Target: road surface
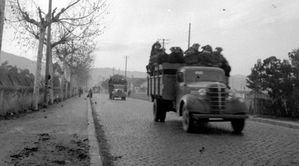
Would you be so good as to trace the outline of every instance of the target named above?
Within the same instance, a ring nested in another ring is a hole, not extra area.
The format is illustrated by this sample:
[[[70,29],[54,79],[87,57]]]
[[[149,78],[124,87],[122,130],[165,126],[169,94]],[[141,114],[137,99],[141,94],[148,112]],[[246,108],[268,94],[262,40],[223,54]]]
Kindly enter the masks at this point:
[[[167,113],[166,123],[153,122],[152,109],[152,103],[147,101],[139,100],[130,98],[125,101],[115,101],[109,100],[107,95],[95,95],[94,100],[96,103],[94,106],[98,121],[102,126],[108,143],[110,148],[110,152],[114,159],[113,163],[120,166],[127,165],[143,165],[147,166],[172,165],[182,166],[191,165],[284,165],[299,165],[299,130],[267,124],[257,122],[247,121],[245,128],[242,135],[234,135],[229,122],[215,122],[211,123],[204,129],[195,133],[187,133],[182,130],[181,119],[174,113]]]

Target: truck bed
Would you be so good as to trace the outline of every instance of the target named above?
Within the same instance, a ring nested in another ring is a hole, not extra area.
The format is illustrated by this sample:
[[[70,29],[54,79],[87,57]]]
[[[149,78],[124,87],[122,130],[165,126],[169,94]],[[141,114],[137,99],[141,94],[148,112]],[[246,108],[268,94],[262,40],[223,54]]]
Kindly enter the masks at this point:
[[[177,69],[183,66],[185,64],[171,63],[163,63],[163,64],[156,66],[153,75],[148,75],[148,95],[157,98],[161,98],[165,100],[175,100],[175,96],[176,90],[175,92],[176,80],[176,75]]]

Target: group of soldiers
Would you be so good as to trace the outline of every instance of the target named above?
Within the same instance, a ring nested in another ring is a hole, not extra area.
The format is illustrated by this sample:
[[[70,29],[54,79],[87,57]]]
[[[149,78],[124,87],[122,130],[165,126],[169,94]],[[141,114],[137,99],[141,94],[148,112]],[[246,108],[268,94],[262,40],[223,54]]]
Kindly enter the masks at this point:
[[[147,66],[147,72],[152,73],[155,65],[165,63],[184,63],[188,65],[207,66],[219,67],[223,69],[226,77],[230,76],[231,67],[226,59],[222,54],[223,49],[220,47],[216,47],[214,52],[210,45],[207,45],[203,46],[201,51],[199,51],[200,45],[201,44],[195,43],[189,48],[184,52],[183,51],[180,47],[171,47],[170,49],[171,53],[169,54],[166,53],[164,48],[162,48],[160,43],[159,42],[155,42],[152,47],[149,63]]]

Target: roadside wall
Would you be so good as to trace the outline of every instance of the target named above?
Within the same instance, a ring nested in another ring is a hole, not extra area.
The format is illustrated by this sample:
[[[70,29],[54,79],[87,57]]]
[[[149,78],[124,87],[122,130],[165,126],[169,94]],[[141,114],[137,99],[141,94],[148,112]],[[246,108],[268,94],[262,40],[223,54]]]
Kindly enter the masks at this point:
[[[33,87],[24,87],[20,86],[16,87],[6,87],[0,86],[0,116],[2,116],[11,113],[17,113],[22,112],[25,110],[29,110],[32,108],[33,100]],[[55,88],[54,91],[54,97],[55,101],[61,101],[61,92],[59,88]],[[42,104],[43,102],[44,90],[40,88],[39,103]],[[73,96],[77,94],[78,93],[74,92]]]

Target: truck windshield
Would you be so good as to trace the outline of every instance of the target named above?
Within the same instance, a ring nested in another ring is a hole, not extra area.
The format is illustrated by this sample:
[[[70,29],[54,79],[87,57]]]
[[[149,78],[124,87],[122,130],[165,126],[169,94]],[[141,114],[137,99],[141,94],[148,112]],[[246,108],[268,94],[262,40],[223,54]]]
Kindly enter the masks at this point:
[[[117,89],[123,89],[121,90],[125,89],[125,85],[119,84],[114,84],[114,88]]]
[[[189,71],[185,72],[185,82],[187,83],[191,83],[205,81],[212,81],[221,82],[225,82],[225,78],[224,73],[216,70],[187,70]]]

